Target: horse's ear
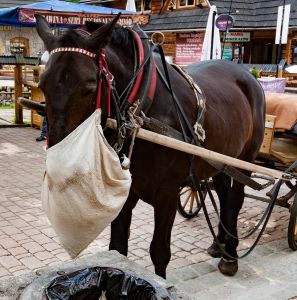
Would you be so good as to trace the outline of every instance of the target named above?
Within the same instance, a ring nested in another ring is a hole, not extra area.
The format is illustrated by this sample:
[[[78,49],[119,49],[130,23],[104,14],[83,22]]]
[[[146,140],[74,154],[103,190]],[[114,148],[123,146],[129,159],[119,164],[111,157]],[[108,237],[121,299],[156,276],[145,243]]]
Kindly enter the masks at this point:
[[[53,49],[53,42],[55,38],[47,21],[42,15],[36,14],[35,15],[36,23],[36,27],[38,34],[43,41],[47,50],[50,51]]]
[[[91,21],[86,21],[85,26],[87,31],[91,33],[92,33],[96,30],[104,25],[104,23],[100,23]]]
[[[89,47],[95,52],[107,45],[110,41],[111,40],[112,32],[116,24],[120,17],[121,13],[119,13],[112,21],[106,24],[105,24],[96,30],[92,33],[88,40],[89,42]]]

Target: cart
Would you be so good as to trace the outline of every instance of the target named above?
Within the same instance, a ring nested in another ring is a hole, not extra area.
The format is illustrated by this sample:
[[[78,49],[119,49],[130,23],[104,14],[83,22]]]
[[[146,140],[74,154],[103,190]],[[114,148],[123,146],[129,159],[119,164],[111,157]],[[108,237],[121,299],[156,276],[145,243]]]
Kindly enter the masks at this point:
[[[264,139],[258,156],[255,163],[260,166],[262,166],[277,170],[284,171],[297,160],[297,122],[288,128],[280,128],[280,124],[276,122],[279,118],[279,110],[273,115],[266,115],[265,130]],[[180,215],[188,219],[197,216],[202,207],[201,199],[204,201],[207,194],[206,188],[203,183],[200,187],[203,199],[199,198],[198,188],[194,186],[193,182],[190,178],[181,185],[180,189],[177,209]],[[288,228],[288,243],[291,249],[297,251],[297,179],[295,177],[289,181],[284,181],[283,184],[286,184],[289,190],[286,194],[277,198],[276,205],[288,208],[290,212],[290,216]],[[275,188],[275,180],[263,175],[253,174],[254,179],[260,179],[266,183],[262,184],[263,190],[271,185],[271,189],[266,194],[267,197],[263,197],[247,194],[244,196],[266,202],[270,202]],[[285,104],[278,98],[282,95],[272,95],[268,94],[266,97],[267,107],[271,110],[269,100],[275,97],[278,103]],[[292,96],[290,100],[296,101],[296,96]],[[287,119],[287,113],[281,110],[286,119]],[[297,173],[297,167],[292,171]],[[210,185],[211,187],[211,178]]]

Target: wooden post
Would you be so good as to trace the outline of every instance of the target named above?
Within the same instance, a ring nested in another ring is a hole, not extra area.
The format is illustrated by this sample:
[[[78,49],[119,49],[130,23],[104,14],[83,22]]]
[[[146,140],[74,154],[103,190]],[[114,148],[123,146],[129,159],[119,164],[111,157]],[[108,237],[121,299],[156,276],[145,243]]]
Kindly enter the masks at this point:
[[[168,8],[171,1],[172,0],[165,0],[165,1],[162,7],[161,8],[159,15],[160,13],[160,15],[167,11]]]
[[[283,78],[283,70],[282,69],[278,67],[277,72],[277,78]]]
[[[14,85],[15,105],[15,123],[18,124],[23,124],[23,113],[22,106],[19,105],[17,101],[19,97],[21,97],[23,96],[22,85],[22,66],[20,65],[16,65],[14,69]]]
[[[285,57],[287,64],[289,64],[290,66],[291,62],[291,53],[292,39],[292,35],[289,35],[288,38],[285,51]]]

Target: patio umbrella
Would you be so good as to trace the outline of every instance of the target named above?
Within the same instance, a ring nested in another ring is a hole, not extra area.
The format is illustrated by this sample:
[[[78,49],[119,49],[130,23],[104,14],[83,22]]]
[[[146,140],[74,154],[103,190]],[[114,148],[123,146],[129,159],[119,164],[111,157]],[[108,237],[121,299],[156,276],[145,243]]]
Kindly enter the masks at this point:
[[[214,5],[210,7],[210,10],[207,23],[202,50],[201,61],[213,59],[221,59],[221,51],[220,34],[218,29],[215,25],[215,21],[217,17],[217,9]],[[211,53],[212,51],[212,55],[211,57]]]
[[[135,0],[127,0],[126,9],[128,11],[136,12]]]
[[[287,71],[289,73],[295,73],[296,75],[297,71],[297,65],[292,65],[287,67],[286,66],[285,71]]]

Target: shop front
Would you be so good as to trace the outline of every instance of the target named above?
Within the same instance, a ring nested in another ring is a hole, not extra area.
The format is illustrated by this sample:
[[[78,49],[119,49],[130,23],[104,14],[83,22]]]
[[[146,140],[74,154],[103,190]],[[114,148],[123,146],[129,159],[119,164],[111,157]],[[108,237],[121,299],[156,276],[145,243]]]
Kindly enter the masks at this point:
[[[249,61],[249,44],[251,40],[251,33],[249,32],[231,31],[226,33],[222,32],[221,36],[223,53],[222,57],[225,61],[226,60],[232,61],[236,63],[248,63]]]

